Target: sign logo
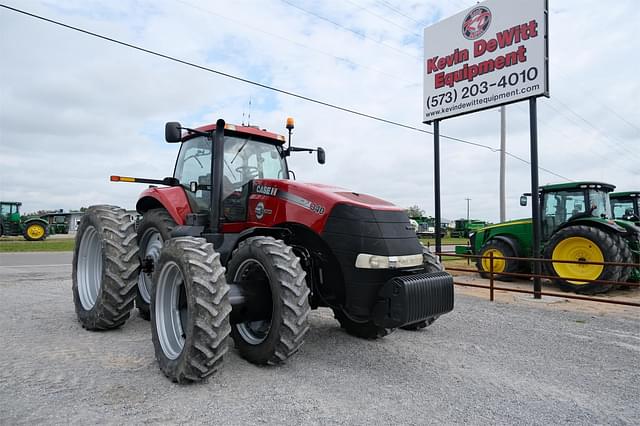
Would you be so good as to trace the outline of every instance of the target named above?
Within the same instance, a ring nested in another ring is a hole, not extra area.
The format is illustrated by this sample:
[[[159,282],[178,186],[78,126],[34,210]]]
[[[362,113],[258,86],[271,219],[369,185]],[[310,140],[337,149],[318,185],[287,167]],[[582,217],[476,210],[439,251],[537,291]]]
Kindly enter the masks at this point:
[[[478,6],[471,10],[464,19],[462,25],[462,33],[465,38],[469,40],[475,40],[484,34],[487,30],[491,22],[492,15],[490,10],[484,6]]]
[[[255,210],[255,214],[257,219],[262,219],[264,215],[265,212],[264,205],[262,202],[260,202],[256,205]]]
[[[256,185],[255,192],[259,194],[271,196],[276,196],[277,192],[278,192],[278,188],[261,184],[257,184],[259,185]]]
[[[271,209],[265,208],[264,203],[260,201],[261,202],[258,202],[255,208],[255,214],[257,219],[260,220],[266,215],[270,215],[274,212]]]

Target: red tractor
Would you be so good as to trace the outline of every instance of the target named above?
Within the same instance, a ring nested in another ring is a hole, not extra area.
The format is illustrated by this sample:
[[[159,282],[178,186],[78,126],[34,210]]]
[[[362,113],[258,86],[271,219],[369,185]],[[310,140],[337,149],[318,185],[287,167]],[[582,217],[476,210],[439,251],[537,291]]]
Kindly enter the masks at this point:
[[[165,129],[166,142],[181,144],[173,177],[158,180],[112,176],[111,180],[153,184],[143,191],[135,207],[143,218],[138,222],[122,209],[112,206],[92,206],[85,214],[78,229],[73,264],[73,296],[78,319],[86,330],[101,330],[119,327],[127,320],[135,302],[141,316],[150,320],[156,357],[163,373],[177,383],[199,381],[215,373],[223,360],[230,334],[241,356],[255,364],[280,364],[299,349],[309,328],[307,319],[311,308],[330,307],[345,331],[362,338],[379,338],[398,327],[415,330],[428,326],[439,316],[453,310],[453,281],[434,256],[420,244],[404,210],[378,198],[326,185],[300,183],[290,179],[286,158],[293,152],[317,152],[318,163],[324,164],[325,150],[291,147],[292,120],[288,120],[289,144],[285,147],[285,137],[252,127],[228,125],[220,119],[216,124],[192,129],[168,122]]]

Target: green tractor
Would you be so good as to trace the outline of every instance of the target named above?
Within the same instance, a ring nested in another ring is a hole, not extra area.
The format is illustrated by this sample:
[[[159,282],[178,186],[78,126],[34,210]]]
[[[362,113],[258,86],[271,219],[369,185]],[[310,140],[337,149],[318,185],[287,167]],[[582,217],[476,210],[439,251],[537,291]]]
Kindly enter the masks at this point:
[[[419,237],[435,237],[436,233],[435,229],[435,218],[428,216],[425,217],[421,216],[416,217],[412,217],[409,219],[417,221],[418,227],[416,232]],[[440,234],[441,237],[445,237],[446,233],[446,228],[441,225]]]
[[[465,219],[459,219],[455,221],[455,228],[451,232],[451,237],[458,238],[468,238],[471,233],[476,231],[486,226],[488,222],[473,219],[469,220]]]
[[[38,217],[29,217],[23,220],[20,213],[20,207],[22,203],[18,202],[12,202],[0,201],[0,236],[13,236],[22,235],[27,241],[35,241],[44,240],[48,234],[48,222]]]
[[[578,182],[544,186],[540,188],[541,233],[542,258],[554,260],[571,260],[581,262],[599,262],[640,263],[640,227],[629,221],[612,219],[612,215],[609,194],[616,186],[595,182]],[[613,284],[585,281],[580,279],[628,282],[640,279],[640,266],[635,268],[610,265],[596,265],[546,262],[542,266],[544,274],[555,277],[554,282],[564,290],[585,294],[593,294],[605,292],[612,288]],[[470,236],[471,251],[476,255],[502,257],[535,257],[532,248],[532,219],[522,219],[491,225],[477,231]],[[531,262],[521,262],[514,260],[499,259],[493,261],[493,270],[498,279],[509,280],[510,276],[501,273],[527,272],[532,270]],[[485,277],[490,270],[490,259],[478,259],[477,268]],[[520,204],[526,206],[528,193],[521,197]]]
[[[627,192],[610,193],[610,197],[612,208],[613,217],[617,219],[628,220],[634,222],[638,225],[640,225],[640,191],[631,191]]]
[[[69,213],[57,212],[59,213],[49,213],[40,217],[44,220],[48,222],[48,229],[50,234],[68,234],[70,229],[70,222],[71,214]]]

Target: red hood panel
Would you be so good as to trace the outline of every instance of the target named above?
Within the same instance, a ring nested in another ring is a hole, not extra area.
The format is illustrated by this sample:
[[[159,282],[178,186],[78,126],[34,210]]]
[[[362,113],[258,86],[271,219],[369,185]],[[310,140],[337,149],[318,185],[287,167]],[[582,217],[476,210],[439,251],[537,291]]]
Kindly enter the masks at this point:
[[[389,202],[370,195],[353,192],[346,189],[325,184],[311,183],[305,183],[296,181],[263,179],[255,181],[257,184],[262,183],[266,185],[280,187],[286,191],[307,195],[316,199],[327,203],[331,207],[336,204],[341,203],[348,203],[360,207],[378,210],[384,210],[397,211],[403,209]]]
[[[333,208],[339,204],[347,204],[357,207],[375,210],[396,211],[403,211],[403,209],[388,202],[372,196],[351,192],[345,189],[323,184],[304,183],[288,180],[258,179],[253,182],[252,194],[249,198],[247,213],[247,226],[278,226],[288,223],[294,223],[301,224],[311,229],[318,234],[322,233]]]

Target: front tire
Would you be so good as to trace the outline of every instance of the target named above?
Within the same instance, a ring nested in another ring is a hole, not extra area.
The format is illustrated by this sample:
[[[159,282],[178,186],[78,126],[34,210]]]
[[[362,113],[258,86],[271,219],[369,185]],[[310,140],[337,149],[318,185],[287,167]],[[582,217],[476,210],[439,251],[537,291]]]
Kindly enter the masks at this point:
[[[334,308],[333,310],[335,319],[339,322],[341,327],[348,333],[356,337],[367,339],[376,339],[381,338],[391,333],[394,329],[382,327],[377,325],[372,320],[360,321],[352,318],[341,308]]]
[[[212,244],[201,238],[179,237],[167,241],[160,255],[153,277],[155,283],[150,306],[152,337],[157,361],[162,372],[171,380],[178,383],[198,382],[208,378],[220,368],[228,348],[228,337],[230,332],[229,317],[231,307],[228,296],[229,288],[224,275],[225,270],[220,263],[220,254],[214,251]]]
[[[479,255],[487,258],[478,258],[476,261],[477,268],[483,278],[490,278],[491,261],[488,257],[492,252],[495,259],[493,261],[493,272],[495,279],[502,281],[512,281],[513,277],[509,275],[505,275],[500,273],[517,273],[519,270],[519,262],[515,260],[503,259],[498,258],[513,257],[517,255],[509,244],[501,240],[493,239],[483,245],[480,251]]]
[[[170,239],[172,230],[177,225],[170,214],[164,208],[158,208],[145,212],[142,219],[138,225],[137,234],[137,238],[139,249],[139,256],[141,264],[148,258],[156,265],[160,256],[164,241]],[[150,320],[150,308],[149,306],[153,289],[153,272],[149,273],[141,269],[138,278],[137,292],[135,301],[140,317],[146,320]]]
[[[306,274],[301,266],[300,261],[291,248],[282,241],[269,237],[253,237],[241,242],[228,263],[227,278],[229,282],[239,283],[249,281],[256,285],[268,286],[271,296],[271,318],[259,321],[248,321],[232,325],[232,336],[241,356],[252,363],[262,365],[273,365],[282,363],[299,350],[309,329],[308,320],[310,309],[308,298],[310,292],[305,279]]]
[[[76,313],[79,321],[84,328],[90,330],[104,330],[116,328],[122,325],[129,317],[135,295],[139,263],[134,222],[124,209],[113,206],[91,206],[85,213],[77,231],[74,251],[72,279],[73,283],[72,290]]]
[[[560,230],[553,235],[544,249],[544,259],[601,262],[625,262],[629,260],[624,256],[629,250],[626,242],[620,234],[606,232],[595,227],[582,225],[573,225]],[[580,278],[593,280],[626,281],[631,270],[625,267],[609,265],[586,265],[548,262],[544,264],[548,274],[557,277],[554,281],[561,289],[589,295],[607,292],[615,286],[611,284],[603,284],[595,282],[581,281]]]

